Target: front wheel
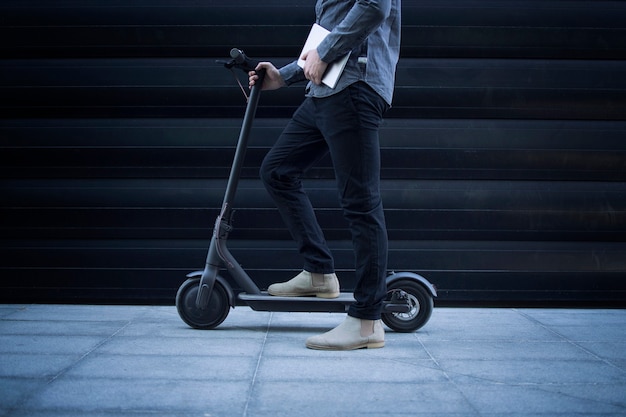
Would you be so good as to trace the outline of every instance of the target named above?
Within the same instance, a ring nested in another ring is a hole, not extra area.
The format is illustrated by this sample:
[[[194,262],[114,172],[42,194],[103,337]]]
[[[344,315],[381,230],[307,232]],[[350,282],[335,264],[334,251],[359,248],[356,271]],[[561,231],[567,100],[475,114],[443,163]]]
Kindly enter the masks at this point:
[[[388,285],[388,295],[387,299],[390,300],[393,296],[399,292],[404,292],[400,295],[405,299],[409,306],[409,312],[393,312],[383,313],[382,318],[383,322],[393,330],[399,332],[413,332],[424,326],[430,318],[434,307],[434,302],[431,294],[424,286],[413,280],[409,279],[401,279]]]
[[[213,329],[221,324],[226,318],[230,309],[228,294],[222,285],[216,280],[206,309],[199,309],[196,305],[196,300],[199,289],[200,282],[200,278],[190,278],[183,283],[179,289],[176,296],[176,305],[179,315],[184,322],[191,327],[197,329],[206,330]]]

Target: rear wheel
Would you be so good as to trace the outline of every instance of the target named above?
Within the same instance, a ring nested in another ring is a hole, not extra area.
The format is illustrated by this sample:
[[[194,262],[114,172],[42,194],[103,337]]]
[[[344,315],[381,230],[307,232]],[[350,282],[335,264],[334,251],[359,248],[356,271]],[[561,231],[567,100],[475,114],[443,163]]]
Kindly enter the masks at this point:
[[[184,322],[192,328],[206,330],[213,329],[221,324],[226,318],[230,309],[228,295],[222,284],[216,281],[212,290],[208,305],[205,309],[200,309],[196,307],[196,298],[199,290],[200,278],[192,278],[185,281],[178,290],[176,297],[176,305],[179,315]]]
[[[425,287],[414,280],[408,279],[401,279],[388,285],[388,295],[387,299],[390,301],[394,294],[404,299],[409,307],[409,312],[391,312],[383,313],[382,318],[383,322],[394,331],[401,332],[412,332],[417,330],[425,325],[431,317],[434,306],[434,302],[431,294]]]

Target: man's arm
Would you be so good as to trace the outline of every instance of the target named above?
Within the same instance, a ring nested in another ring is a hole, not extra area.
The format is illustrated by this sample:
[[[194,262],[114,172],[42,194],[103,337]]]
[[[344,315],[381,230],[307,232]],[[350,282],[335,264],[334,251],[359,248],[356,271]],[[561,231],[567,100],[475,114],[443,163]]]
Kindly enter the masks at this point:
[[[368,36],[379,27],[382,22],[389,16],[391,9],[391,0],[357,0],[346,16],[316,48],[305,53],[301,58],[305,59],[304,72],[305,78],[318,85],[322,83],[322,78],[329,64],[347,53],[365,41]]]
[[[331,63],[365,41],[366,38],[379,27],[382,22],[390,15],[391,9],[391,0],[357,0],[346,16],[317,47],[317,52],[321,60],[327,63]]]

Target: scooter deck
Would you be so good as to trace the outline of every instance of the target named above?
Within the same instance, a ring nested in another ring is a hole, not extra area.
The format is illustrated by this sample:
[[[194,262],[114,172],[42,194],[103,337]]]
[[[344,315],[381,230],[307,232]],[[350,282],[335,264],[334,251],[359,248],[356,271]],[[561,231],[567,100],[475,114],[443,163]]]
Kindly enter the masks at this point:
[[[338,312],[340,313],[347,312],[349,305],[355,302],[355,300],[352,293],[340,293],[339,297],[331,299],[321,298],[312,296],[310,297],[282,297],[269,295],[266,291],[259,294],[238,293],[238,298],[255,311],[305,312]]]

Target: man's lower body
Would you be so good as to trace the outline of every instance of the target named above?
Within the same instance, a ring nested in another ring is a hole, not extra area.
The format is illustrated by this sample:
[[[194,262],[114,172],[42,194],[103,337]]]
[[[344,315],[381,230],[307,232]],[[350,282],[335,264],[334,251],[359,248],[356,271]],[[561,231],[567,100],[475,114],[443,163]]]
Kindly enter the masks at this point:
[[[386,295],[387,235],[380,190],[380,151],[378,131],[384,113],[388,107],[384,100],[365,83],[359,82],[330,97],[305,99],[263,162],[261,169],[261,177],[269,193],[274,200],[304,259],[304,271],[289,282],[270,286],[269,293],[276,295],[314,295],[330,298],[338,296],[339,285],[334,274],[334,261],[307,195],[302,186],[301,177],[329,152],[333,163],[341,208],[351,230],[355,259],[356,285],[354,295],[356,302],[349,307],[348,317],[344,323],[326,334],[310,338],[307,342],[308,347],[320,349],[352,349],[362,347],[382,347],[384,343],[384,332],[380,323],[382,303]],[[350,332],[360,334],[351,338]]]

